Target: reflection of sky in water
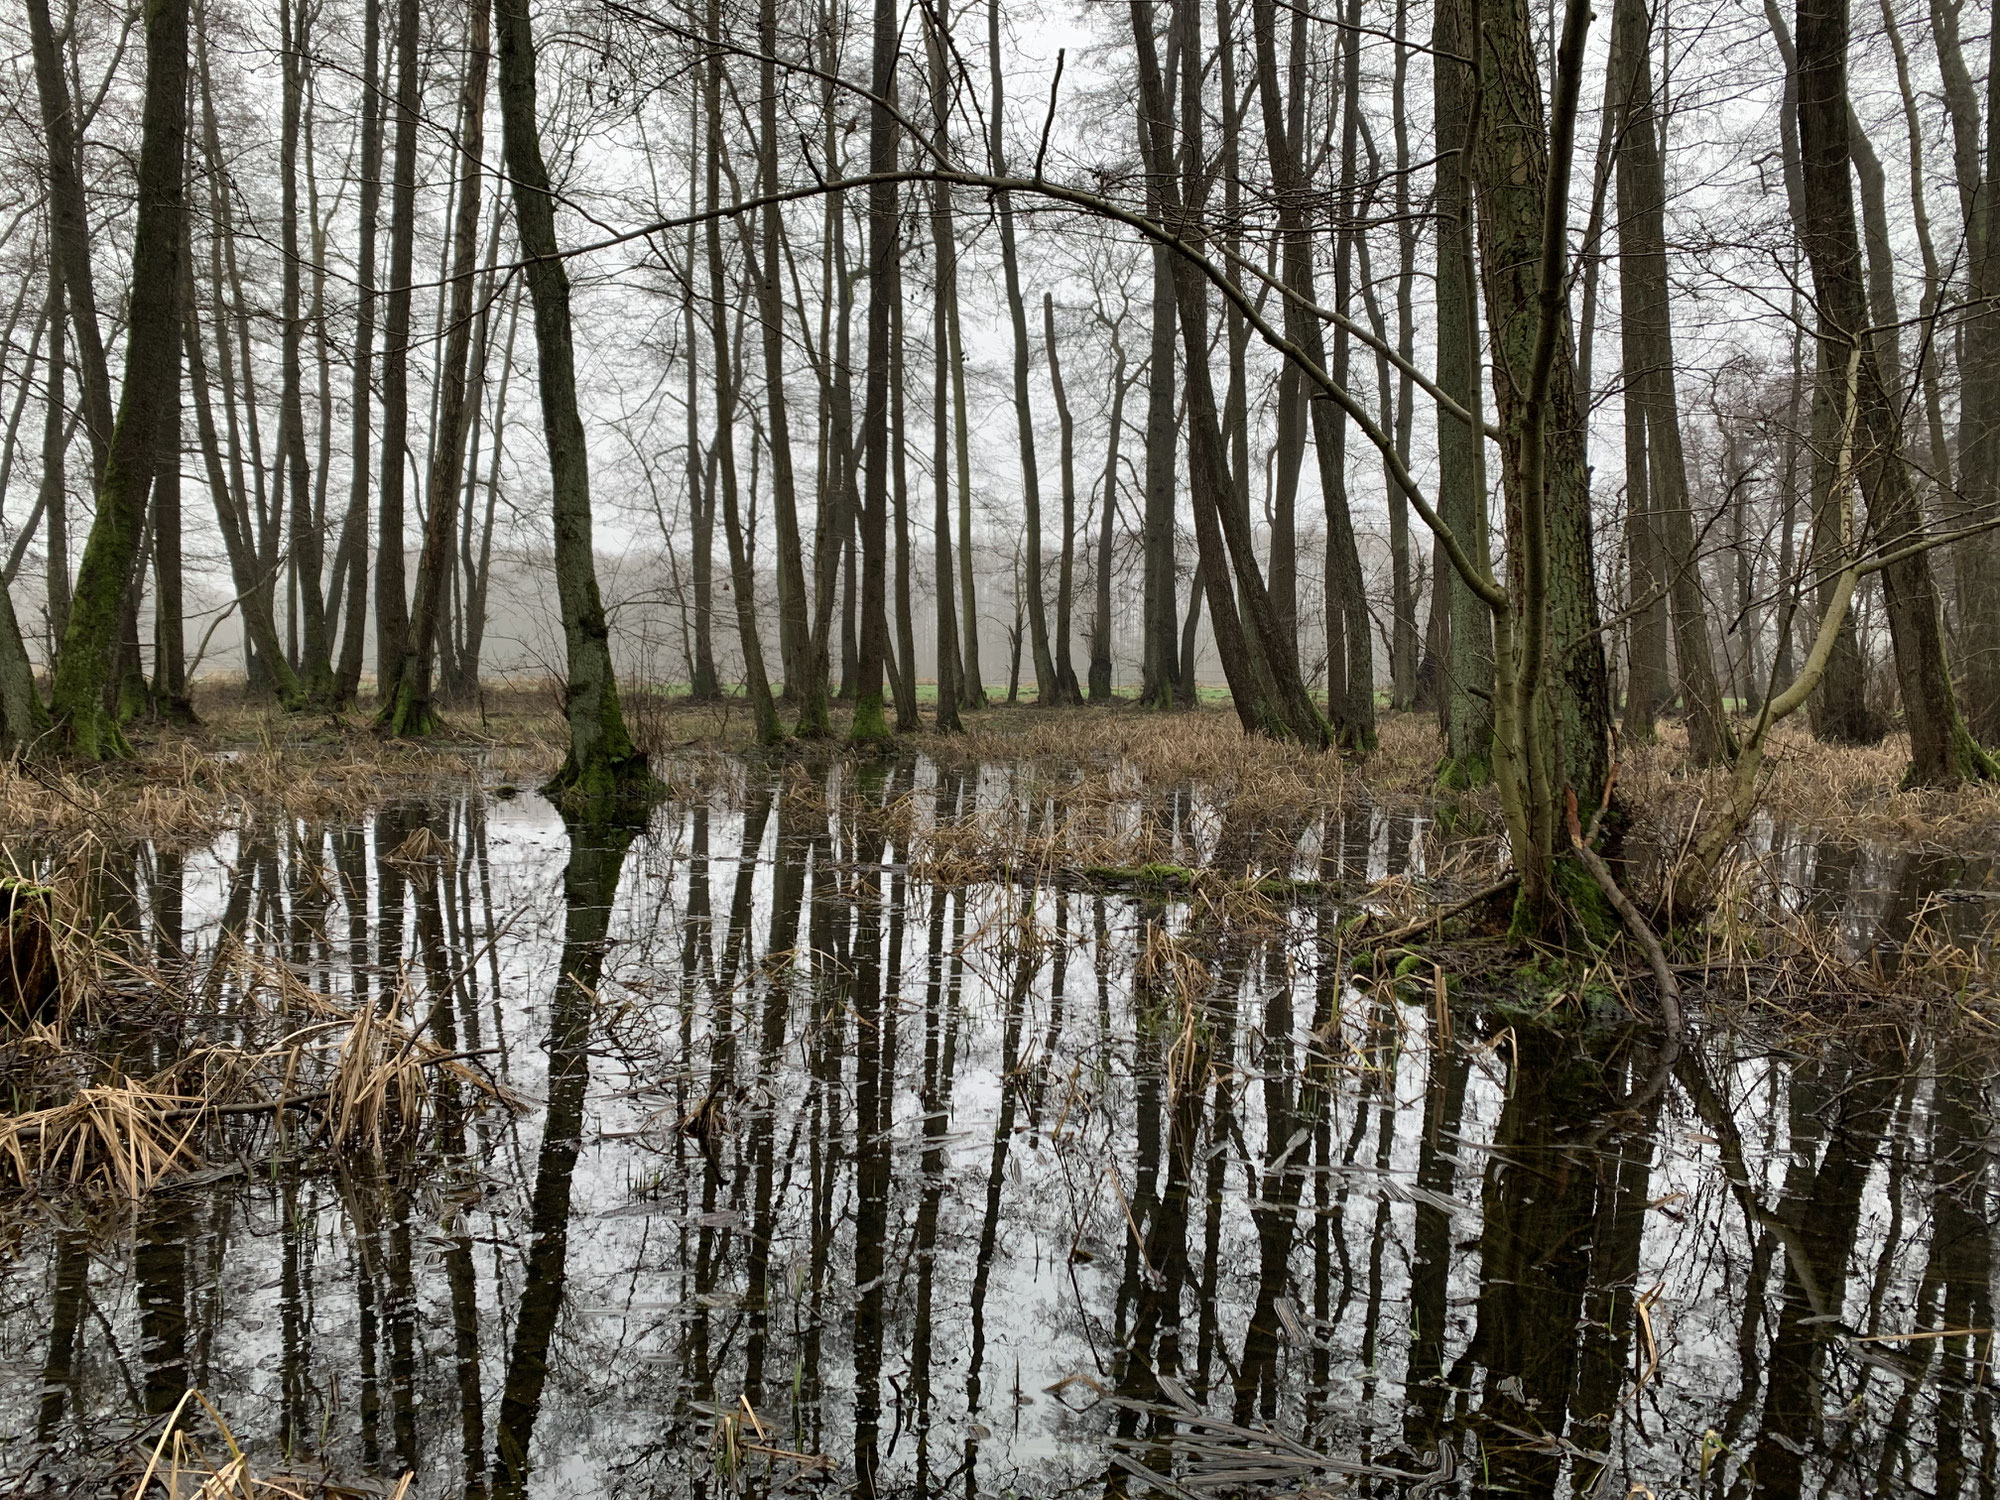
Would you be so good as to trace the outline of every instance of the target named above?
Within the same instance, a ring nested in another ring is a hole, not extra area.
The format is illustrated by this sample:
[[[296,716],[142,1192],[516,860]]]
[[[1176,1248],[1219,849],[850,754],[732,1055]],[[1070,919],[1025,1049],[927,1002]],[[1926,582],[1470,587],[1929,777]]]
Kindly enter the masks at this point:
[[[1960,1412],[1971,1469],[1994,1477],[1990,1394],[1871,1358],[1963,1359],[1960,1343],[1849,1340],[1990,1315],[1984,1154],[1953,1170],[1978,1231],[1939,1253],[1933,1165],[1941,1087],[1922,1074],[1878,1087],[1836,1062],[1801,1072],[1727,1040],[1707,1048],[1706,1075],[1732,1108],[1712,1118],[1681,1079],[1636,1119],[1661,1145],[1595,1123],[1645,1072],[1647,1055],[1599,1035],[1596,1065],[1529,1029],[1455,1010],[1444,1047],[1428,970],[1392,1000],[1344,984],[1315,1046],[1318,979],[1333,932],[1302,911],[1279,933],[1204,935],[1184,912],[1022,883],[943,894],[912,880],[893,841],[883,853],[885,976],[872,1044],[864,1050],[848,889],[862,848],[832,814],[839,773],[784,818],[749,819],[738,802],[664,810],[625,858],[597,1000],[561,1295],[532,1449],[535,1494],[716,1493],[710,1405],[739,1410],[753,1339],[752,1230],[770,1227],[759,1415],[768,1445],[855,1463],[855,1272],[868,1162],[883,1158],[879,1456],[885,1493],[1101,1490],[1120,1388],[1165,1399],[1133,1374],[1129,1345],[1222,1417],[1242,1408],[1325,1451],[1421,1473],[1443,1432],[1463,1465],[1526,1489],[1692,1485],[1711,1428],[1719,1475],[1796,1448],[1799,1494],[1935,1485],[1939,1404]],[[464,1162],[421,1162],[404,1197],[318,1169],[295,1178],[268,1168],[178,1192],[193,1378],[273,1466],[289,1418],[299,1468],[322,1448],[336,1473],[396,1472],[413,1442],[425,1494],[463,1487],[464,1395],[477,1384],[483,1471],[490,1462],[518,1320],[542,1128],[538,1108],[473,1120]],[[531,1106],[551,1087],[546,1044],[563,956],[565,832],[544,803],[529,797],[429,810],[455,857],[442,868],[443,974],[462,975],[458,1033]],[[139,1417],[147,1358],[132,1231],[99,1209],[66,1416],[37,1444],[59,1235],[78,1210],[32,1213],[0,1285],[0,1475],[82,1477]],[[185,862],[185,926],[204,950],[247,880],[252,926],[280,941],[316,832],[279,828],[227,839]],[[1897,907],[1898,859],[1862,850],[1829,896],[1826,852],[1764,830],[1777,880],[1836,911],[1847,941],[1861,944]],[[1298,838],[1293,870],[1345,872],[1350,885],[1423,871],[1425,827],[1378,808]],[[1165,1208],[1184,1033],[1154,924],[1214,975],[1178,1234]],[[1196,793],[1109,814],[1114,831],[1162,818],[1180,860],[1215,858],[1227,809]],[[1813,1271],[1826,1311],[1801,1310],[1785,1271],[1797,1232],[1847,1218],[1854,1244]],[[991,766],[965,792],[977,816],[1047,820],[1053,812]],[[350,930],[335,897],[323,953],[294,955],[313,982],[343,990]],[[882,1131],[858,1130],[863,1051],[894,1057]],[[383,940],[384,841],[369,823],[367,935]],[[431,1004],[412,897],[400,950],[422,1007]],[[790,971],[769,952],[789,892],[804,895]],[[1984,1129],[1982,1090],[1956,1084],[1951,1130]],[[1288,1146],[1300,1210],[1273,1201],[1269,1158]],[[676,1125],[712,1095],[725,1122],[704,1145]],[[1845,1119],[1855,1165],[1835,1183],[1825,1125]],[[1295,1119],[1310,1056],[1328,1090],[1316,1118]],[[1786,1362],[1803,1347],[1818,1396],[1789,1392]],[[931,1275],[928,1368],[916,1361],[924,1268]],[[1250,1346],[1275,1349],[1275,1387],[1257,1392]],[[988,1243],[976,1403],[973,1303]],[[1290,1228],[1267,1286],[1261,1234]],[[914,774],[928,824],[939,774]],[[155,866],[124,867],[145,900]],[[950,1056],[938,1115],[925,1095]],[[809,1475],[783,1458],[755,1475]],[[1153,1263],[1175,1241],[1186,1265]]]

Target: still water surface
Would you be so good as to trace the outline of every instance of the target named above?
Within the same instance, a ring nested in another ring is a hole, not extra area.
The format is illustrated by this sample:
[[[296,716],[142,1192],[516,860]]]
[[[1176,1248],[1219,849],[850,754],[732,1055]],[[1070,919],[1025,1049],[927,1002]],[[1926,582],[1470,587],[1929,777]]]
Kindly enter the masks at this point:
[[[1355,983],[1343,964],[1339,890],[1419,870],[1435,853],[1422,820],[1359,808],[1296,844],[1293,863],[1327,885],[1274,926],[1190,902],[1009,880],[946,888],[926,882],[912,831],[965,819],[1038,816],[1005,766],[962,775],[919,762],[868,773],[745,770],[733,790],[664,808],[636,839],[573,836],[539,798],[474,795],[380,811],[349,827],[265,822],[190,854],[111,844],[99,855],[102,915],[123,942],[185,972],[205,1006],[176,1039],[133,1038],[125,1064],[136,1076],[233,1026],[229,983],[202,981],[218,948],[242,941],[343,999],[390,993],[521,1100],[519,1113],[441,1103],[425,1138],[365,1167],[259,1126],[138,1208],[63,1200],[8,1207],[0,1290],[0,1488],[19,1493],[128,1493],[160,1415],[196,1385],[257,1455],[258,1466],[381,1488],[411,1470],[421,1495],[1715,1494],[1992,1496],[2000,1463],[1991,1356],[1994,1219],[1990,1066],[1971,1048],[1888,1031],[1805,1060],[1736,1035],[1709,1035],[1663,1070],[1644,1029],[1615,1011],[1557,1028],[1475,1005],[1428,972],[1391,989]],[[1983,885],[1983,869],[1782,840],[1772,869],[1859,951],[1892,949],[1915,912]],[[1213,852],[1198,795],[1146,809],[1190,860]]]

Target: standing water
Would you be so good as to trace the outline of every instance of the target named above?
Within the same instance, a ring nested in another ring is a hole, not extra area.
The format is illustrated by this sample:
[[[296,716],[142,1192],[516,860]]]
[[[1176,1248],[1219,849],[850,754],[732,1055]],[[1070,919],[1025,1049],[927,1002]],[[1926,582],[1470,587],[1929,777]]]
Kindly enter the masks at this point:
[[[0,1285],[0,1487],[13,1494],[132,1495],[173,1412],[213,1464],[229,1452],[191,1387],[289,1493],[483,1496],[1416,1494],[1991,1496],[2000,1480],[1992,1355],[1993,1141],[1985,1055],[1881,1021],[1804,1055],[1716,1027],[1670,1060],[1612,982],[1543,1002],[1515,975],[1351,972],[1355,892],[1419,873],[1432,847],[1421,820],[1360,807],[1284,838],[1285,890],[1256,900],[954,856],[954,830],[984,847],[1058,815],[1013,767],[738,770],[631,836],[572,830],[540,799],[476,793],[381,810],[345,826],[259,821],[194,852],[102,842],[62,863],[89,905],[104,995],[68,1022],[100,1085],[267,1045],[309,995],[336,1019],[372,1007],[431,1058],[424,1109],[330,1148],[331,1103],[206,1117],[141,1197],[40,1178],[8,1188]],[[1851,856],[1793,843],[1778,866],[1855,950],[1892,946],[1917,913],[1984,877],[1932,861]],[[1219,863],[1226,832],[1194,789],[1124,811],[1179,861]],[[1506,977],[1512,1004],[1473,997]]]

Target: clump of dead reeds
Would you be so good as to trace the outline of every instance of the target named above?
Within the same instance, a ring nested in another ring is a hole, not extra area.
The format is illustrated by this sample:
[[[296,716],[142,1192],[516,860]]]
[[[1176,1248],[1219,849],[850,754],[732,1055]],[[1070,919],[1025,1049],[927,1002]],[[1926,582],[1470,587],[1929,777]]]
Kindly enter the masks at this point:
[[[177,1029],[190,1025],[203,1008],[202,993],[228,992],[228,1040],[189,1042],[169,1065],[148,1078],[124,1076],[115,1057],[101,1060],[91,1055],[88,1024],[60,1036],[48,1029],[15,1086],[16,1098],[61,1100],[0,1118],[0,1191],[94,1189],[142,1195],[167,1174],[196,1166],[219,1144],[243,1150],[242,1130],[266,1121],[279,1127],[289,1143],[380,1156],[396,1144],[416,1139],[435,1116],[443,1093],[474,1106],[514,1102],[463,1057],[433,1042],[407,1017],[414,998],[403,985],[355,1004],[315,990],[288,966],[236,938],[224,940],[203,975],[166,976],[137,957],[111,955],[105,1011],[123,1005],[152,1017],[174,1014]]]
[[[333,1492],[324,1477],[258,1472],[230,1427],[204,1394],[192,1387],[185,1392],[167,1419],[127,1500],[147,1500],[148,1495],[162,1495],[170,1500],[306,1500]],[[224,1452],[212,1455],[195,1426],[192,1407],[204,1412]],[[405,1500],[416,1477],[413,1471],[404,1473],[387,1495],[387,1500]]]

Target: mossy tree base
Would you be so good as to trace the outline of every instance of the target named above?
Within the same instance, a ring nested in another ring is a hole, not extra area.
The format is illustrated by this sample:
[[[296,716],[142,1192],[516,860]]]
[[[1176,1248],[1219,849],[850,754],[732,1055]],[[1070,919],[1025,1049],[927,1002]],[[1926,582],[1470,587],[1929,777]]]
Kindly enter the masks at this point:
[[[857,698],[847,743],[856,747],[873,747],[893,742],[894,732],[887,719],[884,699],[880,691]]]
[[[568,820],[612,826],[626,826],[643,823],[668,790],[651,772],[646,754],[635,751],[620,757],[601,757],[580,763],[573,753],[540,791]]]

